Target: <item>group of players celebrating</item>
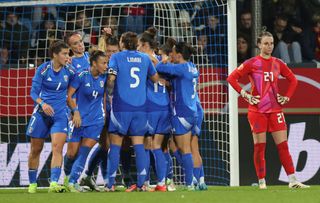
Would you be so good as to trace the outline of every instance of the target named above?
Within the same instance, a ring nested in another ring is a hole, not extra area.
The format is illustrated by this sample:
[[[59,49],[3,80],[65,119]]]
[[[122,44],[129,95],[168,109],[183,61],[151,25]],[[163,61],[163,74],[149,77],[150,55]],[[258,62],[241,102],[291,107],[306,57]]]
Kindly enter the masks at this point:
[[[158,47],[157,32],[154,28],[150,28],[140,35],[132,32],[127,32],[121,35],[120,41],[111,34],[111,30],[107,27],[105,36],[99,50],[90,53],[86,52],[81,36],[76,32],[68,35],[64,41],[55,41],[49,49],[52,60],[39,66],[32,81],[31,96],[36,104],[27,129],[27,134],[31,139],[31,147],[29,159],[29,193],[35,193],[37,189],[37,171],[40,154],[45,140],[50,134],[52,146],[51,172],[49,192],[59,192],[64,191],[81,192],[85,189],[78,184],[89,186],[93,190],[100,191],[92,177],[95,169],[99,164],[105,182],[104,191],[109,192],[115,191],[115,180],[120,159],[123,167],[124,179],[130,179],[130,145],[135,150],[136,176],[136,184],[128,184],[125,192],[140,191],[174,191],[171,152],[183,169],[186,190],[207,190],[198,143],[203,117],[203,112],[197,91],[199,73],[197,68],[190,60],[194,50],[189,44],[168,38],[164,45]],[[260,189],[266,189],[266,171],[265,160],[266,132],[271,132],[278,149],[280,160],[288,176],[290,188],[305,188],[310,187],[297,181],[294,167],[287,143],[287,129],[281,105],[286,104],[296,88],[297,80],[289,68],[280,60],[271,56],[273,49],[273,36],[264,30],[258,38],[257,44],[261,54],[246,61],[233,71],[228,78],[228,82],[249,104],[248,119],[252,130],[254,145],[254,161]],[[290,86],[285,96],[280,95],[277,81],[280,75],[289,80]],[[154,161],[157,184],[154,189],[149,187],[151,156]],[[247,74],[251,82],[251,93],[241,88],[237,80]],[[89,153],[96,143],[100,143],[90,158],[88,168],[80,180]],[[58,184],[62,163],[64,162],[65,181],[63,186]],[[62,150],[66,140],[68,144],[67,153],[63,159]],[[70,61],[69,52],[70,48],[73,55]]]
[[[92,177],[94,171],[99,164],[105,183],[104,191],[109,192],[115,191],[115,180],[120,159],[123,167],[124,179],[130,177],[130,146],[134,148],[137,177],[135,184],[128,184],[125,192],[142,191],[174,191],[172,161],[170,149],[183,170],[186,190],[207,190],[198,143],[203,117],[203,112],[197,92],[197,88],[199,73],[196,67],[190,60],[194,50],[187,42],[177,42],[170,37],[163,46],[158,46],[156,29],[150,28],[139,35],[132,32],[126,32],[121,35],[120,42],[112,33],[108,27],[99,50],[92,51],[89,55],[86,51],[80,34],[76,32],[67,35],[65,41],[59,40],[50,45],[49,52],[52,60],[39,66],[32,81],[31,96],[35,103],[35,107],[27,129],[27,134],[30,138],[31,146],[28,165],[29,169],[29,193],[37,193],[37,175],[40,155],[45,139],[51,135],[52,151],[51,170],[49,192],[83,192],[85,187],[78,184],[89,186],[93,190],[100,191]],[[150,156],[154,162],[157,183],[154,188],[150,188]],[[90,158],[88,168],[79,181],[90,151],[98,142],[99,144]],[[63,185],[58,185],[62,164],[64,163],[65,180]],[[68,145],[66,154],[63,158],[62,150],[66,140]],[[70,48],[73,56],[69,57]]]

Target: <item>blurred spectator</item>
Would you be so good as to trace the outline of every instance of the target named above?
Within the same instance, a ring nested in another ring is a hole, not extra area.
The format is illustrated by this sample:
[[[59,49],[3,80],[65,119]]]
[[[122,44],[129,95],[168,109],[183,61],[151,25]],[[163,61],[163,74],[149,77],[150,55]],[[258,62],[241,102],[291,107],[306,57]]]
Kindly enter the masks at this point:
[[[2,47],[0,50],[0,66],[7,65],[9,64],[9,49],[8,51],[7,47]]]
[[[0,31],[0,36],[1,42],[0,46],[4,46],[7,47],[10,53],[10,57],[9,62],[17,64],[19,59],[27,58],[29,37],[29,32],[27,28],[19,23],[19,19],[18,15],[13,12],[8,12],[7,14],[5,23],[1,26]]]
[[[123,33],[129,31],[130,31],[138,33],[138,34],[144,32],[145,25],[144,24],[144,17],[146,13],[147,12],[143,6],[130,6],[128,7],[124,7],[122,10],[122,14],[120,14],[124,17],[121,20],[121,32],[119,33]]]
[[[238,33],[237,40],[237,57],[238,63],[243,63],[243,62],[251,57],[251,51],[250,44],[248,40],[245,35],[239,34]]]
[[[273,34],[274,38],[274,50],[273,55],[276,57],[280,58],[286,63],[290,63],[294,62],[297,63],[301,63],[302,61],[301,47],[298,41],[300,40],[301,36],[302,29],[298,27],[294,26],[289,26],[288,23],[288,19],[286,16],[282,15],[278,15],[274,21],[274,25],[272,29],[269,31]]]
[[[118,19],[116,17],[110,16],[109,17],[105,17],[102,19],[101,26],[102,29],[108,27],[109,29],[110,27],[112,31],[112,35],[118,37],[119,35],[119,26]]]
[[[240,24],[238,24],[238,34],[246,35],[246,37],[248,40],[247,42],[251,43],[251,39],[252,39],[251,35],[252,29],[252,16],[250,11],[248,10],[244,10],[240,15]]]
[[[203,65],[208,64],[209,61],[207,53],[208,39],[207,35],[204,33],[200,33],[197,40],[197,47],[196,45],[197,50],[197,54],[195,55],[194,56],[194,63],[198,65]]]
[[[191,45],[195,45],[196,38],[194,37],[196,36],[193,29],[191,22],[190,16],[187,10],[181,10],[179,11],[178,30],[178,34],[177,38],[178,40],[187,42],[191,44]]]
[[[68,29],[68,30],[77,31],[79,31],[81,35],[84,42],[86,48],[87,48],[92,45],[97,45],[98,41],[97,36],[97,34],[94,29],[91,21],[87,16],[85,12],[86,11],[81,11],[77,13],[76,18],[72,21],[76,23],[74,24],[70,24],[69,22]]]
[[[35,42],[32,47],[36,47],[37,52],[36,55],[41,58],[45,61],[50,60],[50,58],[48,54],[48,48],[52,43],[54,40],[58,39],[62,39],[62,35],[60,31],[57,30],[56,25],[56,21],[53,15],[46,15],[43,22],[42,22],[37,30],[39,31],[34,35],[36,35],[34,40]]]
[[[52,6],[44,7],[46,6],[36,6],[34,7],[33,16],[32,25],[33,29],[35,29],[43,22],[41,21],[46,19],[44,18],[49,15],[51,15],[55,18],[53,19],[57,19],[57,11],[56,7]]]
[[[221,65],[222,64],[226,64],[227,60],[227,48],[225,45],[227,40],[226,29],[225,25],[221,25],[220,22],[219,18],[217,16],[211,15],[212,16],[208,16],[208,22],[205,32],[208,37],[208,41],[207,52],[209,58],[209,62],[213,64],[217,64]]]
[[[309,61],[314,60],[318,60],[316,61],[320,62],[320,14],[313,16],[313,23],[311,27],[305,29],[303,33],[302,42],[302,52],[304,59]]]

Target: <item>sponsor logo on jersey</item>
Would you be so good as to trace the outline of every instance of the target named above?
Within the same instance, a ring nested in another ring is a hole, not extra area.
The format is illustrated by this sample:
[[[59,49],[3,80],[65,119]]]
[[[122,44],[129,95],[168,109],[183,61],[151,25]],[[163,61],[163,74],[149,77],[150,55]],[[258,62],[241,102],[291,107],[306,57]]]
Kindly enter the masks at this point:
[[[90,87],[90,83],[86,83],[85,86],[86,87]]]
[[[49,77],[48,76],[47,81],[52,81],[52,79],[53,78]]]

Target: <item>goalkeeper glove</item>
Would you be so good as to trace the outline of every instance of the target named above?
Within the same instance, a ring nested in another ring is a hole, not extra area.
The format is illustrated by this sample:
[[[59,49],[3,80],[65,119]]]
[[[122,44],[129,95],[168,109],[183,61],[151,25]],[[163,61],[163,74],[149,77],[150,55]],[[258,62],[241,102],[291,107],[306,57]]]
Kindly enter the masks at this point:
[[[283,105],[289,102],[290,98],[289,100],[289,97],[280,95],[281,94],[277,94],[277,100],[279,104]]]
[[[254,96],[248,93],[244,90],[242,89],[240,93],[241,95],[249,104],[254,105],[258,104],[260,102],[260,98],[259,100],[260,96],[258,95],[259,96]]]

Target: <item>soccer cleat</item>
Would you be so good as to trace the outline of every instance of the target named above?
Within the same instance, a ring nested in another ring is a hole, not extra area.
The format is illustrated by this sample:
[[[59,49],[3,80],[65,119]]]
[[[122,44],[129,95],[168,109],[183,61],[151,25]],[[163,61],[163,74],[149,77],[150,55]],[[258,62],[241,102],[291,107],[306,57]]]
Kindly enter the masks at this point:
[[[266,182],[264,178],[263,179],[259,179],[259,189],[267,189]]]
[[[66,192],[66,187],[58,184],[57,182],[51,182],[48,190],[49,193],[62,193]]]
[[[289,188],[302,188],[302,189],[306,188],[310,188],[310,186],[304,184],[297,181],[295,182],[289,183],[288,187],[289,185]]]
[[[134,184],[132,185],[128,188],[124,191],[126,192],[130,192],[137,191],[137,186],[138,185]]]
[[[83,177],[80,181],[80,186],[88,186],[91,190],[95,191],[100,192],[100,188],[99,187],[94,180],[92,176],[85,176],[87,177]]]
[[[167,179],[166,182],[167,187],[167,191],[171,192],[176,191],[176,188],[174,183],[172,179]]]
[[[113,186],[110,188],[107,187],[107,185],[104,189],[105,192],[115,192],[115,186]]]
[[[202,183],[198,185],[199,190],[204,191],[204,190],[208,190],[208,186],[204,183]]]
[[[195,191],[195,189],[194,185],[187,185],[189,186],[185,186],[181,189],[184,191]]]
[[[28,193],[33,194],[37,192],[37,183],[33,183],[29,185],[28,189]]]
[[[63,185],[67,188],[69,184],[69,177],[71,176],[65,176],[64,179],[64,184]]]
[[[67,188],[69,192],[74,193],[86,192],[86,190],[77,183],[73,184],[74,183],[69,183],[68,186],[68,188]]]
[[[157,185],[154,189],[154,191],[165,192],[167,191],[167,189],[166,185],[162,185],[161,187],[161,185]]]

